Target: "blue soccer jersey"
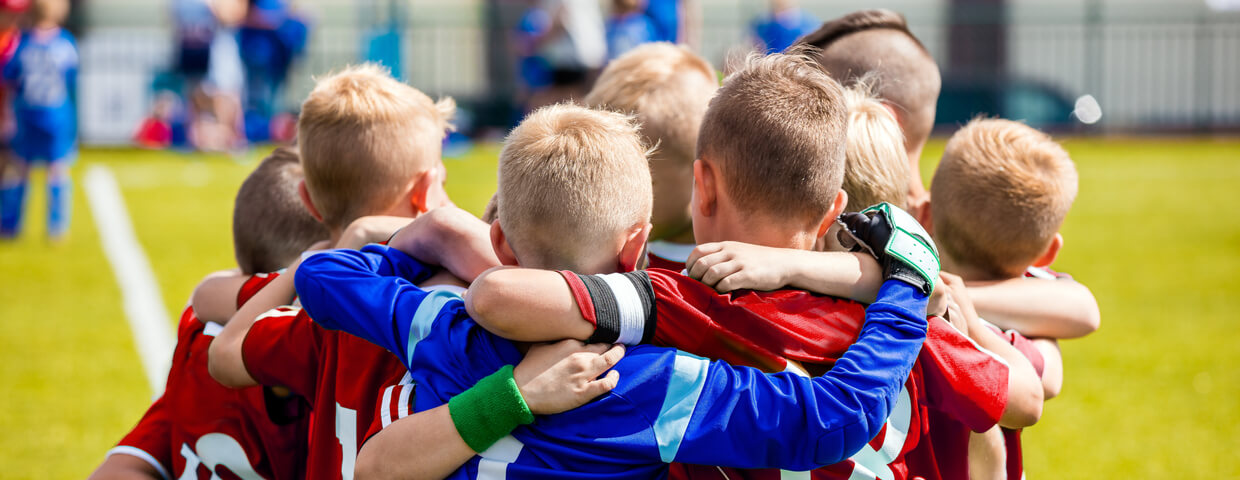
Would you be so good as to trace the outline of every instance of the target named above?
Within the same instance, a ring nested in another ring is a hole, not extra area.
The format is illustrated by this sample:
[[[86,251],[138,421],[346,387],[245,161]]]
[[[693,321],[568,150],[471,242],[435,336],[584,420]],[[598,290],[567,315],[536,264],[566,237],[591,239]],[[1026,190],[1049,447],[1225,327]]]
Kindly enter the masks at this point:
[[[912,286],[891,280],[881,288],[878,300],[867,309],[867,320],[858,340],[825,376],[810,379],[791,373],[766,374],[662,347],[634,346],[616,366],[622,380],[615,390],[573,411],[538,418],[533,424],[519,428],[455,472],[454,478],[475,478],[501,473],[509,478],[656,478],[666,475],[668,462],[759,468],[810,469],[839,462],[857,451],[880,430],[916,358],[925,335],[925,296]],[[518,363],[522,357],[514,343],[490,334],[470,319],[461,298],[451,293],[423,291],[412,284],[430,275],[429,269],[401,252],[373,244],[360,251],[339,250],[312,255],[302,263],[296,277],[297,291],[307,312],[326,328],[344,330],[384,347],[405,361],[418,388],[416,411],[438,407],[504,365]]]
[[[60,160],[71,153],[75,144],[75,114],[72,100],[78,65],[78,56],[73,36],[64,29],[50,30],[33,30],[24,32],[13,58],[4,68],[4,76],[15,92],[13,107],[17,128],[13,143],[14,153],[26,160]]]

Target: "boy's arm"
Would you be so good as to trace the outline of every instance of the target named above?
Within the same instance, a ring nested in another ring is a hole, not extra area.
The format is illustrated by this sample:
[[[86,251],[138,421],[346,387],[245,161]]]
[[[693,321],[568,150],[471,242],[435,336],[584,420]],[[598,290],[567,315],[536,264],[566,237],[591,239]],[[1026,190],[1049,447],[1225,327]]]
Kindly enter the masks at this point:
[[[495,411],[521,411],[523,402],[531,414],[540,415],[559,413],[584,404],[614,388],[619,376],[614,370],[604,377],[598,378],[623,357],[623,346],[586,345],[576,341],[565,341],[554,344],[533,346],[511,374],[520,395],[505,395],[501,392],[493,392],[495,386],[489,377],[457,397],[464,398],[481,396],[492,400],[487,404],[459,400],[397,420],[366,441],[358,455],[355,476],[358,480],[373,479],[399,479],[444,478],[510,431],[507,423],[486,433],[470,428],[470,419],[496,416]],[[471,439],[466,440],[460,427],[464,427]]]
[[[554,271],[507,267],[499,267],[487,271],[478,277],[466,293],[465,302],[469,314],[479,325],[498,336],[515,341],[532,342],[553,341],[563,339],[589,340],[595,331],[595,324],[586,319],[578,305],[565,277]]]
[[[1062,355],[1057,339],[1032,339],[1034,346],[1041,354],[1043,358],[1043,369],[1041,377],[1044,394],[1044,401],[1052,399],[1061,393],[1064,379],[1064,369]]]
[[[969,293],[979,314],[988,321],[1004,329],[1014,329],[1028,337],[1043,337],[1065,339],[1081,337],[1096,331],[1100,325],[1100,312],[1097,302],[1092,293],[1085,285],[1070,279],[1015,278],[1001,281],[977,282],[967,282]]]
[[[273,280],[237,311],[227,323],[224,328],[212,341],[208,351],[208,369],[211,376],[220,384],[234,388],[240,388],[259,384],[246,367],[243,348],[244,341],[254,323],[264,314],[277,307],[291,303],[295,297],[293,277],[300,263],[300,259],[289,267],[285,274]]]
[[[350,223],[342,233],[334,248],[359,249],[371,243],[379,243],[389,240],[393,234],[410,223],[411,219],[406,217],[384,216],[365,216],[357,219]]]
[[[392,236],[389,246],[401,251],[425,264],[439,265],[464,281],[472,283],[483,271],[501,265],[490,242],[490,225],[478,219],[468,212],[455,207],[441,207],[422,215]]]
[[[89,476],[87,480],[170,480],[166,473],[156,469],[153,465],[146,460],[132,455],[121,453],[114,453],[107,456],[102,464]]]
[[[192,293],[190,302],[196,317],[203,322],[214,322],[222,325],[227,323],[231,317],[237,313],[238,307],[237,303],[238,293],[250,276],[242,274],[239,269],[232,269],[212,273],[205,277],[198,285]]]
[[[694,249],[686,262],[688,275],[724,293],[740,289],[773,290],[788,287],[849,299],[864,303],[872,302],[883,279],[882,269],[871,255],[853,252],[819,252],[767,247],[730,241],[704,244]]]
[[[970,432],[968,448],[969,478],[974,479],[999,479],[1006,478],[1007,464],[1006,446],[1003,431],[1000,426],[995,426],[983,433]]]
[[[283,277],[294,277],[296,289],[305,312],[324,328],[343,331],[355,335],[398,355],[404,363],[409,361],[410,344],[425,335],[440,309],[420,307],[428,300],[434,306],[460,298],[455,294],[443,291],[426,291],[414,286],[432,275],[433,270],[390,246],[368,245],[359,251],[343,249],[321,252],[305,257],[295,274],[287,273]]]
[[[969,326],[968,337],[985,350],[1002,358],[1008,366],[1008,384],[1007,399],[999,423],[1002,427],[1013,428],[1021,428],[1033,425],[1038,421],[1042,412],[1043,398],[1043,389],[1041,380],[1030,361],[1018,350],[980,321],[976,311],[973,307],[963,281],[958,276],[942,273],[942,285],[951,290],[951,297],[959,307],[950,311],[966,317]]]
[[[791,373],[765,374],[753,368],[733,367],[721,362],[711,362],[685,354],[678,354],[673,378],[655,428],[662,461],[753,468],[776,468],[806,470],[839,462],[860,450],[879,432],[892,411],[925,339],[927,297],[919,288],[895,279],[884,282],[876,301],[866,309],[866,322],[857,341],[824,376],[810,379]]]

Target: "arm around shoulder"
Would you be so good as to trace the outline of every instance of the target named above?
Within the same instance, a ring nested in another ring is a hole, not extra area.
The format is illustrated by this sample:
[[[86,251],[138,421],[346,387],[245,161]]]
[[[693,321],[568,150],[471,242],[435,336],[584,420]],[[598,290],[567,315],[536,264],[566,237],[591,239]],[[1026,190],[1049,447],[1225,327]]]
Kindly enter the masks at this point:
[[[478,277],[466,293],[465,302],[469,314],[479,325],[496,335],[511,340],[529,342],[552,341],[565,339],[588,340],[595,330],[593,324],[585,319],[564,277],[555,271],[504,267],[498,267],[488,270]]]
[[[1014,329],[1029,337],[1043,337],[1063,339],[1078,338],[1089,334],[1099,329],[1101,320],[1100,309],[1094,296],[1088,287],[1071,279],[1016,278],[991,282],[968,282],[969,292],[980,316],[1005,329]]]

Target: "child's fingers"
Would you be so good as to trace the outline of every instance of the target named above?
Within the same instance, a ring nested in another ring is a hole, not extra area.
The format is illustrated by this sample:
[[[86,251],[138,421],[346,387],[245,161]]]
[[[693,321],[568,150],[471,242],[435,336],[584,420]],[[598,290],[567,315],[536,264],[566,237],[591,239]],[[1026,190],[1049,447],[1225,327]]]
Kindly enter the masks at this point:
[[[687,267],[692,267],[703,257],[721,251],[723,247],[722,243],[714,242],[716,243],[707,243],[699,245],[693,249],[685,263]]]
[[[623,358],[625,352],[625,348],[622,344],[611,345],[608,350],[597,357],[592,362],[592,366],[593,372],[590,372],[591,377],[596,377],[605,371],[613,367]]]
[[[747,284],[752,284],[743,272],[736,272],[735,274],[729,275],[718,282],[714,287],[719,293],[727,293],[735,290],[747,288],[754,288],[753,286]]]
[[[700,257],[695,262],[687,264],[688,277],[700,280],[707,271],[715,265],[726,261],[726,254],[721,251]]]
[[[618,371],[612,370],[600,379],[592,381],[586,384],[583,392],[587,397],[591,399],[609,392],[618,386],[619,375]]]
[[[723,279],[741,270],[742,266],[739,262],[731,261],[724,261],[724,262],[713,265],[706,270],[701,277],[700,281],[706,285],[715,286]]]

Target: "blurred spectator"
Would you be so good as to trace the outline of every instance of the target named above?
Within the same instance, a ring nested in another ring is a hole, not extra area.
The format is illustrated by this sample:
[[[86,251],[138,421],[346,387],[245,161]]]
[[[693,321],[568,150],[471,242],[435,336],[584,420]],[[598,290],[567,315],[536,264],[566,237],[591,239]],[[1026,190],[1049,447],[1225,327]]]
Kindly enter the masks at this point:
[[[590,79],[606,60],[607,47],[601,10],[596,0],[540,0],[533,3],[518,25],[516,46],[521,79],[527,89],[524,93],[526,111],[571,98],[580,98],[588,89]]]
[[[611,16],[607,19],[606,34],[609,60],[617,57],[643,43],[657,41],[660,36],[656,30],[656,26],[646,14],[644,0],[613,0]]]
[[[820,22],[807,12],[800,8],[795,0],[771,0],[769,16],[757,20],[752,26],[754,38],[758,43],[759,48],[767,53],[781,52],[802,36],[813,31],[819,26]]]
[[[290,115],[277,111],[279,96],[293,60],[303,52],[307,41],[308,29],[306,22],[292,11],[287,0],[249,0],[247,11],[238,36],[238,40],[245,76],[244,120],[246,138],[254,142],[287,140],[292,131],[287,127],[293,123]]]

